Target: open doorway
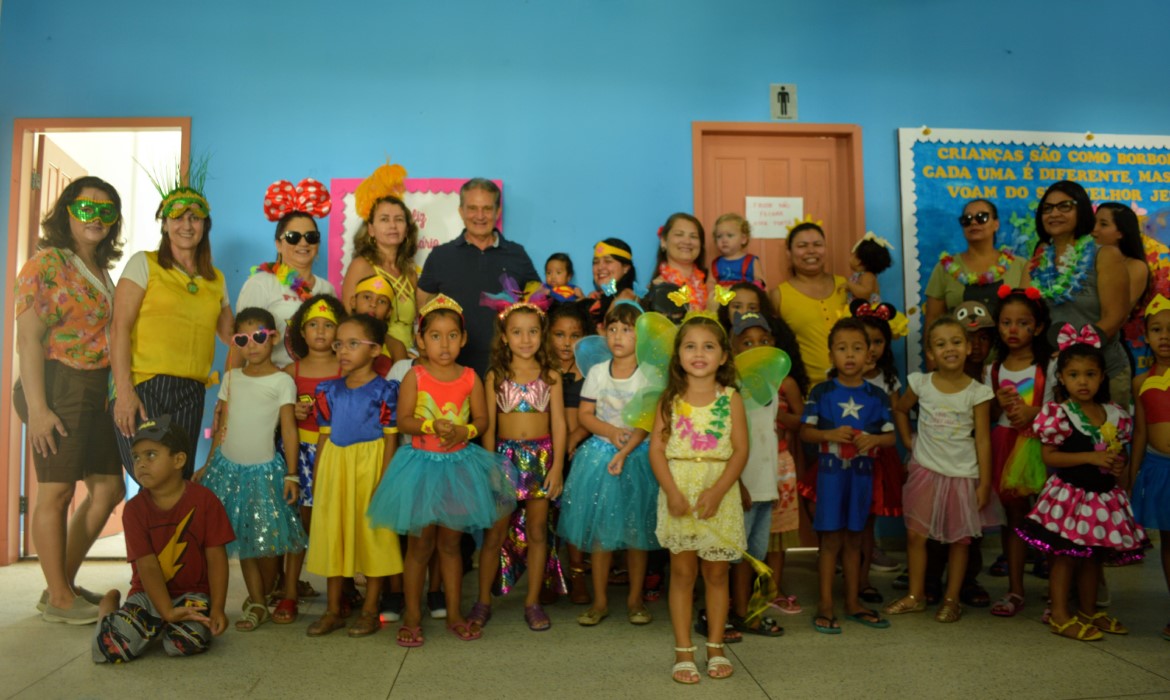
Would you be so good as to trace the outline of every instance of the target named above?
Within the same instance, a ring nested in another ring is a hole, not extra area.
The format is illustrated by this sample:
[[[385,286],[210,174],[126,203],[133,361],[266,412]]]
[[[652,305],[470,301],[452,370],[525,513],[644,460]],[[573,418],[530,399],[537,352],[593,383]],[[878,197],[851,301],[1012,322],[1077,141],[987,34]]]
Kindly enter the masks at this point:
[[[110,273],[117,280],[125,263],[134,252],[157,248],[159,229],[153,215],[160,199],[144,169],[162,173],[189,161],[190,118],[109,119],[16,119],[14,126],[12,174],[12,188],[9,205],[9,233],[5,275],[6,289],[13,289],[19,269],[36,250],[40,220],[52,206],[62,189],[78,176],[95,175],[111,183],[123,200],[123,255]],[[0,454],[7,456],[5,474],[0,483],[0,566],[37,553],[26,522],[35,502],[37,486],[23,427],[6,399],[0,409]],[[11,396],[19,365],[15,350],[15,320],[11,301],[4,309],[4,360],[0,365],[0,390],[5,397]],[[125,558],[120,506],[109,520],[97,544],[90,550],[90,558]],[[137,485],[128,480],[127,499],[134,494]]]

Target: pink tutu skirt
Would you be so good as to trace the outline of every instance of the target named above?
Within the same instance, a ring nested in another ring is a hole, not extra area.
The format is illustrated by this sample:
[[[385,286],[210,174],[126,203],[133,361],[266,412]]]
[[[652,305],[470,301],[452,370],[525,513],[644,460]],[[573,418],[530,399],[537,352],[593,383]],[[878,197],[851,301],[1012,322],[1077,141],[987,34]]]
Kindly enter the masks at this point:
[[[881,516],[901,516],[903,512],[903,491],[904,469],[896,448],[891,447],[878,449],[874,462],[874,491],[871,514]]]
[[[934,540],[944,543],[969,543],[971,538],[981,536],[983,528],[995,524],[994,512],[988,507],[980,514],[976,490],[978,479],[946,476],[928,469],[911,459],[907,466],[908,477],[903,492],[902,504],[905,523],[907,528]]]
[[[1116,487],[1107,492],[1088,491],[1069,484],[1055,475],[1049,478],[1034,507],[1018,531],[1021,537],[1034,547],[1051,554],[1086,558],[1101,553],[1115,563],[1122,563],[1141,559],[1148,542],[1145,532],[1134,520],[1129,498],[1123,489]]]

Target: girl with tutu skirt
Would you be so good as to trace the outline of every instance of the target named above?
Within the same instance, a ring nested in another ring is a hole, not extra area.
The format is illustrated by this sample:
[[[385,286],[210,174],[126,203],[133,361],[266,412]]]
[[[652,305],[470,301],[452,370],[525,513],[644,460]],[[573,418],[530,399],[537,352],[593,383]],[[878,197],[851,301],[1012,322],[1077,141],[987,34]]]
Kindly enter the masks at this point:
[[[1165,579],[1170,586],[1170,300],[1159,294],[1147,306],[1144,316],[1146,342],[1156,360],[1148,372],[1135,378],[1133,385],[1133,395],[1137,397],[1133,451],[1131,458],[1131,467],[1137,475],[1133,490],[1133,508],[1135,520],[1145,528],[1158,530],[1160,536],[1161,562]],[[1170,642],[1170,623],[1161,632],[1163,638]]]
[[[505,305],[498,313],[486,384],[490,392],[487,398],[488,421],[483,440],[484,449],[503,455],[513,463],[517,480],[513,485],[519,508],[496,523],[486,534],[481,548],[478,600],[470,613],[473,619],[489,619],[493,586],[502,595],[510,592],[526,568],[529,574],[524,616],[531,631],[545,631],[552,625],[539,600],[547,579],[558,593],[566,592],[555,543],[549,533],[550,502],[560,496],[563,485],[564,448],[567,431],[563,403],[563,384],[544,347],[546,324],[544,311],[532,303],[518,302]]]
[[[862,556],[859,583],[859,596],[862,601],[875,604],[883,602],[882,594],[870,582],[870,572],[876,545],[874,532],[875,516],[902,517],[902,488],[905,476],[902,461],[896,446],[878,447],[873,466],[874,489],[870,517],[863,532],[861,551]],[[851,313],[864,324],[870,343],[869,358],[864,376],[866,381],[888,394],[892,407],[899,400],[902,389],[892,349],[894,337],[890,322],[898,312],[889,303],[871,303],[855,299],[851,304]]]
[[[207,463],[194,478],[216,494],[224,506],[237,538],[226,547],[229,556],[238,557],[248,593],[242,618],[236,623],[236,630],[251,631],[271,618],[266,603],[275,580],[265,580],[267,571],[274,578],[276,567],[262,567],[260,559],[304,551],[307,540],[294,506],[299,500],[299,478],[297,474],[297,437],[294,411],[296,383],[272,363],[271,355],[278,338],[271,312],[252,307],[240,310],[234,322],[233,350],[240,352],[246,364],[243,368],[230,370],[220,388],[216,412],[223,426],[214,437]],[[296,597],[296,577],[285,581],[285,597]],[[284,456],[275,451],[274,435],[278,430],[284,445]]]
[[[467,340],[462,308],[453,300],[441,293],[422,307],[416,341],[422,358],[403,378],[399,394],[398,429],[413,440],[399,449],[368,509],[373,524],[409,535],[404,574],[405,609],[396,641],[402,647],[418,647],[424,643],[421,626],[421,602],[429,559],[437,547],[446,602],[447,628],[461,641],[479,640],[485,619],[464,618],[460,608],[462,572],[460,545],[461,533],[488,529],[516,507],[512,462],[470,442],[487,426],[486,394],[482,383],[472,369],[458,365],[456,359]]]
[[[306,535],[310,529],[313,499],[312,482],[319,435],[314,403],[317,387],[324,380],[341,377],[338,360],[331,346],[335,339],[338,319],[345,317],[344,308],[340,300],[328,294],[320,294],[307,299],[294,314],[287,324],[287,343],[294,361],[282,370],[293,378],[297,388],[297,402],[294,408],[299,441],[298,456],[298,471],[300,490],[299,513]],[[304,561],[304,551],[286,556],[285,578],[297,581],[297,597],[280,599],[273,611],[273,623],[286,624],[294,622],[298,616],[297,598],[315,597],[319,595],[307,581],[299,581]]]
[[[592,551],[593,604],[576,619],[581,626],[595,626],[608,616],[607,584],[614,551],[626,549],[629,574],[627,617],[630,623],[643,626],[652,620],[642,598],[648,551],[659,546],[654,536],[656,483],[650,468],[644,431],[628,426],[621,413],[637,392],[649,383],[637,364],[635,325],[643,310],[634,302],[619,299],[610,306],[605,317],[605,341],[613,359],[596,364],[587,371],[580,398],[579,419],[583,427],[594,434],[577,448],[562,500],[559,524],[562,537],[584,551]]]
[[[992,407],[992,486],[1003,506],[1006,522],[1001,531],[1009,581],[1009,593],[991,606],[991,614],[1011,618],[1024,608],[1024,570],[1026,562],[1026,544],[1015,534],[1031,508],[1031,500],[1042,488],[1047,478],[1039,441],[1031,428],[1043,405],[1052,401],[1054,380],[1047,376],[1051,348],[1047,339],[1047,331],[1050,323],[1048,310],[1038,290],[1032,287],[1014,289],[1002,284],[999,290],[1000,303],[996,308],[997,339],[995,345],[995,361],[986,368],[983,383],[994,391],[997,401]]]
[[[1053,557],[1049,583],[1051,610],[1048,623],[1053,634],[1081,641],[1101,640],[1103,632],[1125,635],[1128,631],[1117,619],[1095,609],[1101,567],[1104,558],[1120,563],[1141,559],[1146,541],[1144,530],[1135,523],[1127,495],[1117,482],[1127,465],[1125,446],[1131,438],[1132,419],[1121,407],[1109,401],[1109,386],[1099,335],[1090,325],[1078,330],[1066,323],[1058,335],[1059,352],[1056,368],[1055,402],[1046,404],[1032,425],[1042,444],[1043,461],[1052,472],[1018,534],[1028,543]],[[1075,578],[1079,606],[1074,609],[1070,593]]]
[[[320,382],[314,399],[319,432],[317,460],[314,470],[314,502],[306,569],[327,579],[327,611],[306,630],[309,637],[324,636],[344,626],[343,602],[345,580],[360,572],[366,576],[366,593],[360,614],[347,631],[352,638],[373,634],[380,628],[379,597],[385,578],[403,571],[397,535],[387,530],[374,528],[365,511],[384,476],[387,465],[396,452],[397,438],[394,420],[398,399],[395,387],[374,371],[374,360],[380,356],[387,325],[380,320],[360,313],[340,321],[333,344],[344,377]]]
[[[859,600],[859,590],[862,532],[870,517],[873,493],[873,460],[877,448],[895,444],[888,393],[863,379],[869,359],[869,338],[863,324],[855,318],[843,318],[835,323],[828,335],[829,358],[832,364],[827,380],[814,387],[805,403],[801,440],[819,445],[815,492],[817,501],[812,525],[821,540],[818,560],[819,598],[817,613],[811,621],[815,629],[822,634],[841,634],[841,627],[834,613],[833,592],[837,561],[840,557],[844,578],[844,608],[848,619],[873,628],[886,628],[890,624],[875,611],[862,606]]]
[[[971,539],[981,535],[984,524],[980,513],[991,497],[990,404],[995,395],[989,387],[971,378],[963,370],[972,347],[965,327],[951,316],[945,316],[935,320],[927,330],[927,357],[937,368],[935,372],[910,374],[907,389],[894,410],[903,443],[913,446],[909,473],[902,497],[907,534],[909,594],[885,607],[885,613],[893,615],[925,611],[925,593],[927,538],[949,545],[946,591],[934,619],[949,624],[961,619],[960,595]],[[909,413],[917,405],[919,410],[917,439],[911,436]]]
[[[747,460],[749,449],[747,419],[742,399],[734,387],[737,380],[727,333],[711,314],[692,314],[678,329],[668,371],[667,385],[658,404],[651,435],[651,465],[659,484],[656,535],[662,546],[670,550],[671,582],[668,599],[675,641],[672,679],[689,685],[700,681],[691,640],[691,621],[695,581],[701,569],[704,580],[708,620],[707,675],[720,680],[734,673],[730,661],[722,654],[724,629],[729,607],[729,563],[740,559],[746,546],[743,510],[737,482]]]

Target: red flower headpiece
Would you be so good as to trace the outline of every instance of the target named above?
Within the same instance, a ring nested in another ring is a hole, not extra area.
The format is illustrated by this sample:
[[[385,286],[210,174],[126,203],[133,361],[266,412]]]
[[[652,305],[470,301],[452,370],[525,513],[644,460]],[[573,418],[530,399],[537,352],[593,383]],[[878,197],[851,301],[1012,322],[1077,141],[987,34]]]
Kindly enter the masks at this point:
[[[292,212],[301,212],[315,218],[325,217],[331,210],[331,201],[329,192],[323,184],[311,178],[305,178],[295,186],[291,182],[284,180],[275,182],[266,189],[263,207],[267,218],[271,221],[277,221]]]

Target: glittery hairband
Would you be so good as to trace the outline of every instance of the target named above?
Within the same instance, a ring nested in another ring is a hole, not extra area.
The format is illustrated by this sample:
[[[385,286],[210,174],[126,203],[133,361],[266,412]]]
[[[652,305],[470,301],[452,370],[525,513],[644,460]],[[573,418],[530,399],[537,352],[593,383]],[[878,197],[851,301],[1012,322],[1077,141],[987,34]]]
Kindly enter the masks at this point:
[[[435,311],[444,310],[448,310],[456,312],[462,319],[463,315],[463,308],[453,299],[443,294],[439,294],[426,303],[419,311],[419,317],[420,319]]]

